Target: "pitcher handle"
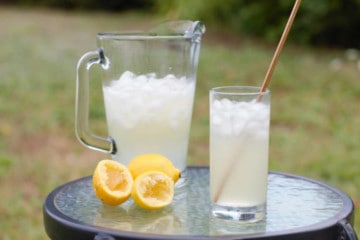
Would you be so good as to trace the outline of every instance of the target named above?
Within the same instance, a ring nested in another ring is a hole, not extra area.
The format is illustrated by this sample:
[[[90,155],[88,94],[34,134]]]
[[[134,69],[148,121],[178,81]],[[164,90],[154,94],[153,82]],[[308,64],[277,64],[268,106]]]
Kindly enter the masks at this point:
[[[91,67],[95,64],[104,64],[105,59],[101,48],[97,51],[91,51],[84,54],[79,60],[77,66],[76,90],[75,113],[75,131],[77,139],[85,146],[92,149],[107,153],[114,154],[117,152],[115,141],[110,137],[102,137],[95,135],[91,134],[88,127],[89,117],[89,71]]]

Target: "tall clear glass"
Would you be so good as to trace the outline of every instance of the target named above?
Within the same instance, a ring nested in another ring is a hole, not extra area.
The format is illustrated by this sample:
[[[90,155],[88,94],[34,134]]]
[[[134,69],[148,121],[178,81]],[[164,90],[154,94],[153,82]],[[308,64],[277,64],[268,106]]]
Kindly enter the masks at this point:
[[[195,88],[201,38],[206,28],[201,22],[183,21],[175,21],[162,24],[145,32],[135,33],[101,33],[97,34],[98,49],[84,54],[78,63],[77,70],[76,107],[76,134],[79,141],[89,148],[112,154],[112,158],[126,164],[135,156],[148,153],[158,153],[164,155],[170,159],[176,167],[182,171],[186,169],[187,152]],[[89,132],[88,124],[89,112],[89,71],[94,64],[101,66],[102,87],[109,137],[100,137]]]
[[[246,222],[257,222],[265,217],[267,187],[268,165],[270,110],[270,90],[260,94],[260,87],[235,86],[212,88],[210,94],[210,192],[212,203],[211,213],[215,217]]]

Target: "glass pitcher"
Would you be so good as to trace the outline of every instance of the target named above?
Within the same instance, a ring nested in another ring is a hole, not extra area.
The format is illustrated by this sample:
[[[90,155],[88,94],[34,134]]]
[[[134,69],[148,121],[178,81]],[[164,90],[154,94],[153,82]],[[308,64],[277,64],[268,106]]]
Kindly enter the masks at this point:
[[[130,160],[137,155],[149,153],[159,153],[170,159],[175,166],[183,172],[186,168],[187,153],[199,55],[200,45],[202,35],[205,31],[204,25],[197,21],[172,21],[160,25],[145,32],[135,33],[101,33],[97,34],[98,49],[84,54],[80,59],[77,66],[76,107],[75,125],[77,139],[87,147],[111,154],[113,159],[127,165]],[[109,137],[103,137],[92,134],[88,129],[89,111],[89,70],[94,64],[101,65],[102,86]]]

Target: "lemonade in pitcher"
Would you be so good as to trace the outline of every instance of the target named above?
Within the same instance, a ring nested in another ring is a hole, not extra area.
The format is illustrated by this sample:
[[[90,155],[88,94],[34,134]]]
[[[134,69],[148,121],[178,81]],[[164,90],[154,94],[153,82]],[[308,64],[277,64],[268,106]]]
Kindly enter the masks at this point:
[[[177,169],[184,170],[186,167],[186,155],[187,151],[195,85],[194,81],[188,81],[185,77],[177,78],[173,75],[168,75],[162,78],[157,78],[156,74],[152,73],[144,75],[135,75],[133,72],[125,71],[118,80],[111,81],[109,85],[103,87],[106,112],[109,134],[121,148],[118,149],[119,153],[112,158],[126,164],[134,157],[140,154],[153,153],[160,153],[170,159]]]

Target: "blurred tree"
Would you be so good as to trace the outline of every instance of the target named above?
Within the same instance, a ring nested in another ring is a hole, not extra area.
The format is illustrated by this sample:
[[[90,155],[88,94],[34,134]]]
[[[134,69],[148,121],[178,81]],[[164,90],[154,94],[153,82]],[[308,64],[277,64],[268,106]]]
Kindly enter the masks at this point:
[[[209,0],[205,1],[179,0],[168,1],[154,0],[159,12],[167,14],[171,17],[182,18],[200,19],[206,22],[210,22],[228,26],[235,31],[259,36],[271,41],[277,41],[280,37],[294,3],[294,1],[284,0]],[[360,11],[360,0],[303,0],[297,16],[294,23],[289,39],[296,42],[317,45],[322,45],[360,48]]]
[[[217,24],[231,29],[237,32],[262,37],[270,41],[276,41],[279,39],[287,20],[295,0],[206,0],[173,0],[169,1],[161,0],[11,0],[0,0],[8,4],[37,5],[70,9],[99,9],[111,11],[120,11],[130,9],[135,9],[153,11],[160,14],[165,14],[170,18],[199,19],[207,23]],[[360,48],[360,4],[360,0],[303,0],[289,37],[290,41],[315,45],[322,45],[353,48]]]
[[[0,0],[5,2],[3,3],[10,4],[14,4],[32,6],[40,6],[53,7],[67,9],[97,9],[113,11],[117,11],[131,9],[144,9],[151,8],[153,4],[153,0],[130,0],[132,1],[126,0],[11,0]]]

